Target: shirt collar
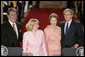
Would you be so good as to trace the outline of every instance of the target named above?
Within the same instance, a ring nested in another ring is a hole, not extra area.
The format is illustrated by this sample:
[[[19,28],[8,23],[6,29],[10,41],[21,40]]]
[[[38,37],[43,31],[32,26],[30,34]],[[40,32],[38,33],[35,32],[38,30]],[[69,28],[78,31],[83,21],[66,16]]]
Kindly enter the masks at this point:
[[[71,24],[72,20],[72,19],[68,22],[65,23]]]
[[[17,24],[14,22],[14,23],[9,20],[9,22],[13,28],[13,24]]]

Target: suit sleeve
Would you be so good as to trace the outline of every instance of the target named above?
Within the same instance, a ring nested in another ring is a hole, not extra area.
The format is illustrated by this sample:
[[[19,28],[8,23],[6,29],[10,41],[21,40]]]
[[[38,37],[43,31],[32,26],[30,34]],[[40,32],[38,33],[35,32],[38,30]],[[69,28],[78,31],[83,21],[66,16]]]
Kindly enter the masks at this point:
[[[6,37],[5,39],[6,35],[6,31],[4,30],[6,30],[4,25],[2,23],[1,26],[1,45],[4,45],[5,47],[6,43]]]
[[[18,22],[17,22],[19,30],[19,41],[22,42],[22,37],[23,39],[22,32],[22,24]]]
[[[81,24],[79,24],[78,23],[77,28],[78,39],[77,43],[80,44],[84,42],[84,34]]]

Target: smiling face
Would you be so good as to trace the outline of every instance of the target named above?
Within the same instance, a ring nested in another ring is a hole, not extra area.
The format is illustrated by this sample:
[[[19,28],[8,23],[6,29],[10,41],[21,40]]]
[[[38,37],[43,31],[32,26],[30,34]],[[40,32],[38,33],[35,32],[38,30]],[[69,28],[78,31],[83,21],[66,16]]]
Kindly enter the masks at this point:
[[[8,19],[12,22],[14,22],[12,23],[16,22],[17,18],[17,13],[15,11],[11,11],[10,11],[8,16],[7,14]]]
[[[53,16],[50,20],[50,24],[53,26],[56,26],[57,23],[57,19],[54,17]]]
[[[64,17],[67,22],[68,22],[72,19],[73,15],[70,11],[65,11],[64,13]]]

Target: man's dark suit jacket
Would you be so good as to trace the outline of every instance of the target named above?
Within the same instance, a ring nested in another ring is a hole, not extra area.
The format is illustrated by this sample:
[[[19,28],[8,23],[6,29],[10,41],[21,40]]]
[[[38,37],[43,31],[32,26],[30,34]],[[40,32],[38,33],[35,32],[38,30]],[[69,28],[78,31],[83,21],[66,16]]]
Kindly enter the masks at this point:
[[[84,43],[84,33],[83,33],[81,24],[78,23],[73,20],[72,21],[69,28],[67,38],[65,38],[64,31],[65,21],[59,23],[60,28],[61,26],[62,36],[62,48],[69,48],[73,46],[75,44],[79,44],[80,45],[83,41]]]
[[[18,37],[19,35],[18,39],[17,36],[12,27],[10,23],[9,22],[8,20],[7,22],[6,22],[3,24],[1,24],[1,45],[3,45],[7,47],[20,47],[20,42],[22,42],[21,29],[21,24],[17,22],[16,22],[18,30]]]

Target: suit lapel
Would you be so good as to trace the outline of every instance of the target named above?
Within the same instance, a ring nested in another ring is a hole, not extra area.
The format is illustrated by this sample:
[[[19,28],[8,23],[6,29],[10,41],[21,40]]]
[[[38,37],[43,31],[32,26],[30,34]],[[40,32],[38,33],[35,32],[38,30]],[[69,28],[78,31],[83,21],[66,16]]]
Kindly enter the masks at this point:
[[[73,29],[73,19],[72,21],[69,28],[68,32],[68,36],[72,33]]]
[[[16,23],[18,31],[18,41],[20,39],[22,30],[21,29],[21,25],[17,23]]]
[[[16,22],[18,33],[18,39],[19,37],[20,32],[19,34],[20,31],[18,30],[20,30],[19,26]]]
[[[10,23],[8,22],[7,21],[8,25],[8,29],[11,35],[12,33],[13,35],[13,36],[17,38],[17,36]]]
[[[67,38],[70,34],[71,32],[72,34],[73,26],[73,21],[74,23],[73,19],[68,30],[68,33]],[[65,26],[65,22],[64,21],[63,28],[63,34],[65,38],[64,28]]]

